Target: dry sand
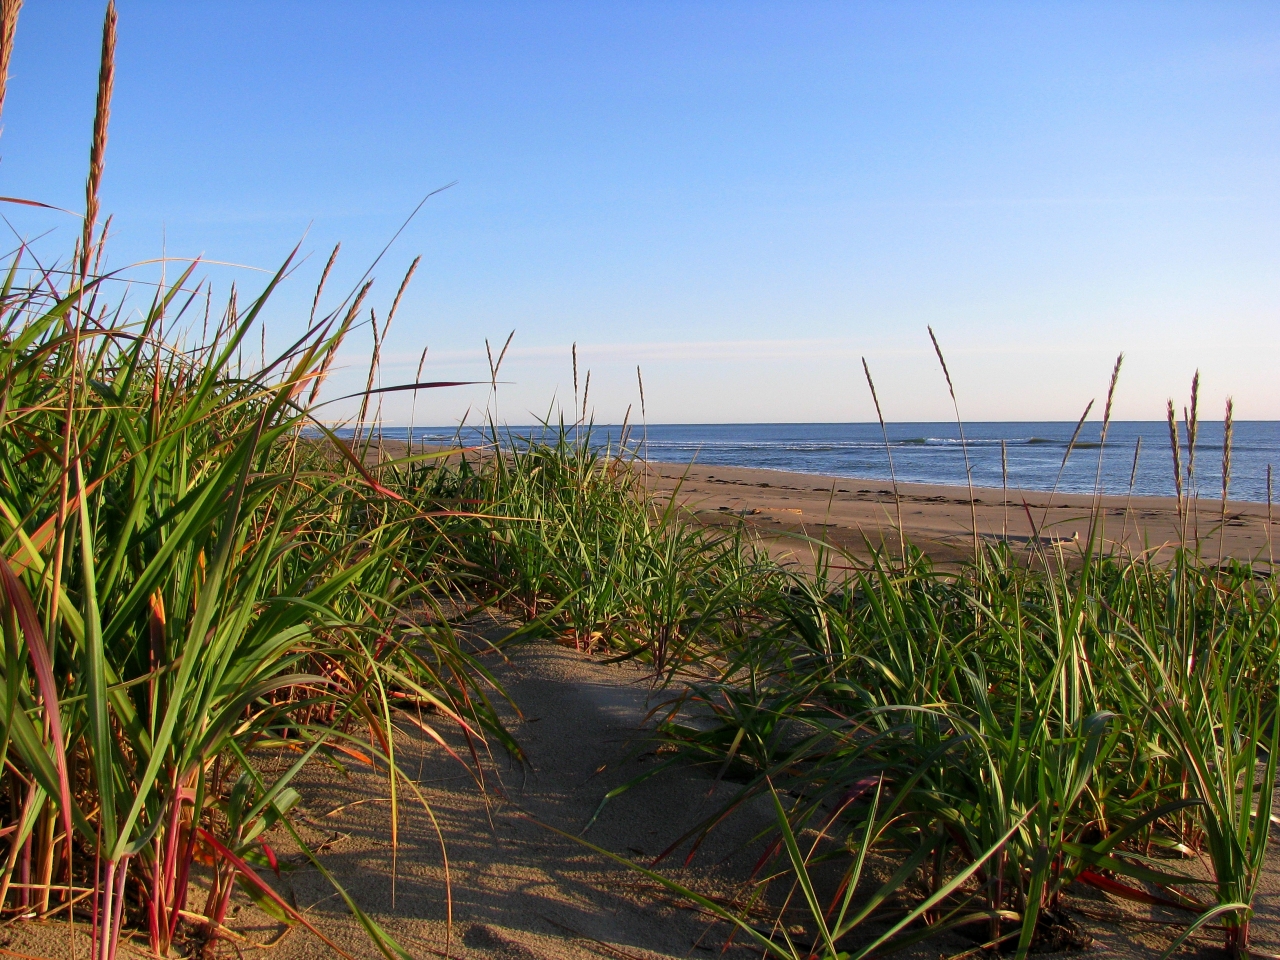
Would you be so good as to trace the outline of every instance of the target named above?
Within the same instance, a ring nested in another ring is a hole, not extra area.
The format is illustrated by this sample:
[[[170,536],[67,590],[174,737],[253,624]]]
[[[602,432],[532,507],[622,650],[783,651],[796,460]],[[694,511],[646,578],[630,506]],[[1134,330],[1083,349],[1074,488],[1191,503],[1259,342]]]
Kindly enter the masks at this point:
[[[661,700],[636,666],[605,664],[545,641],[517,646],[489,661],[522,713],[503,710],[528,757],[523,766],[502,755],[482,758],[488,786],[483,796],[466,770],[436,745],[406,730],[398,739],[399,758],[430,803],[447,849],[452,886],[452,934],[446,938],[448,912],[440,840],[423,810],[404,803],[396,877],[393,882],[386,778],[358,768],[345,775],[316,767],[300,785],[306,802],[298,818],[304,835],[326,866],[364,908],[416,958],[443,955],[490,960],[643,960],[719,956],[728,928],[666,894],[659,886],[538,825],[534,819],[579,835],[608,791],[663,762],[652,739],[650,709]],[[703,770],[679,763],[611,801],[585,838],[635,862],[649,863],[735,790]],[[1116,901],[1086,887],[1070,898],[1069,909],[1095,941],[1084,955],[1154,960],[1187,919]],[[768,810],[757,804],[722,825],[686,869],[679,854],[663,861],[659,869],[703,893],[727,900],[741,893],[762,848],[757,835],[771,823]],[[295,853],[277,886],[300,907],[311,922],[356,958],[379,955],[326,880]],[[262,956],[289,960],[333,956],[333,951],[299,926],[287,931],[238,894],[228,925],[245,940],[219,944],[219,956]],[[2,932],[0,956],[71,957],[65,923],[12,923]],[[1270,871],[1258,898],[1255,947],[1280,953],[1280,860],[1273,846]],[[930,940],[902,955],[922,960],[959,955],[975,945],[956,934]],[[1216,956],[1217,934],[1186,947],[1181,956]],[[760,955],[736,945],[727,952],[732,959]],[[144,955],[142,937],[122,955]],[[794,910],[785,919],[791,929],[805,917]],[[488,621],[491,637],[503,633],[502,623]],[[462,743],[455,733],[444,731],[455,748]],[[283,853],[288,847],[276,830],[274,837]],[[249,944],[272,944],[263,953]]]
[[[398,761],[419,784],[446,842],[452,893],[451,955],[466,958],[633,958],[715,956],[725,941],[725,930],[686,904],[675,903],[654,883],[539,825],[537,821],[580,835],[608,791],[661,763],[651,739],[650,709],[670,694],[652,694],[649,677],[634,665],[602,665],[564,647],[545,642],[514,647],[508,657],[489,656],[495,672],[521,713],[504,706],[505,718],[528,758],[523,766],[503,754],[482,755],[487,789],[482,793],[465,766],[434,744],[407,731],[399,738]],[[396,879],[392,882],[387,778],[356,768],[347,776],[316,766],[304,776],[301,832],[339,882],[416,958],[445,952],[448,909],[440,840],[423,808],[404,794]],[[691,827],[714,811],[735,785],[716,782],[702,769],[672,769],[613,800],[584,837],[631,860],[648,863]],[[731,899],[763,848],[751,839],[766,821],[749,813],[709,840],[693,870],[681,869],[679,856],[664,864],[663,871],[717,898]],[[328,882],[296,854],[280,887],[319,929],[356,957],[379,956]],[[65,924],[17,923],[0,940],[7,950],[42,957],[70,957]],[[282,927],[238,895],[230,927],[258,944],[277,939]],[[302,928],[294,928],[266,956],[285,959],[327,956],[333,952]],[[441,728],[455,750],[465,745],[456,732]],[[493,621],[495,636],[510,628]],[[274,842],[288,846],[277,830]]]
[[[867,542],[897,550],[897,507],[891,483],[751,468],[651,463],[645,469],[648,488],[663,498],[673,495],[703,523],[725,526],[742,523],[763,539],[775,557],[810,565],[815,547],[803,538],[827,542],[865,558]],[[1094,497],[1018,490],[974,488],[974,508],[979,536],[990,541],[1006,538],[1024,550],[1035,535],[1044,543],[1061,543],[1070,555],[1077,542],[1087,539]],[[944,566],[973,556],[973,518],[968,490],[959,486],[898,484],[903,526],[908,539]],[[1266,504],[1228,501],[1226,525],[1222,525],[1222,501],[1201,501],[1188,511],[1188,540],[1198,533],[1204,557],[1217,559],[1221,535],[1223,555],[1253,562],[1268,561],[1271,535],[1280,543],[1280,510],[1269,525]],[[1110,550],[1121,544],[1131,552],[1178,543],[1181,525],[1174,498],[1101,496],[1103,536]]]

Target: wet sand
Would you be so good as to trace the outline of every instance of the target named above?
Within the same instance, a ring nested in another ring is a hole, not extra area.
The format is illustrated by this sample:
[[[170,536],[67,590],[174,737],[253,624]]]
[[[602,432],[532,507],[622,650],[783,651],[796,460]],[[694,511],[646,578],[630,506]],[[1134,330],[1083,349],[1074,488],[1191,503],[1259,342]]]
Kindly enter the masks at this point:
[[[1272,539],[1280,549],[1280,510],[1269,524],[1266,504],[1229,500],[1224,525],[1221,501],[1198,501],[1185,506],[1185,524],[1174,498],[1142,496],[1089,496],[1035,491],[974,488],[972,509],[968,489],[961,487],[899,483],[897,502],[891,483],[751,468],[653,463],[644,466],[646,487],[658,497],[674,497],[702,523],[725,527],[742,524],[762,539],[774,557],[810,565],[817,542],[826,542],[865,559],[869,543],[898,553],[898,509],[907,539],[940,563],[949,565],[974,556],[974,515],[980,540],[1008,540],[1015,550],[1027,551],[1034,542],[1062,548],[1067,559],[1087,541],[1095,507],[1099,507],[1099,532],[1107,550],[1164,552],[1181,541],[1184,525],[1188,544],[1198,540],[1202,556],[1213,561],[1222,556],[1264,565],[1269,562]]]
[[[1152,496],[1098,496],[1031,490],[975,487],[972,492],[961,486],[905,483],[882,481],[746,467],[635,461],[647,489],[662,501],[674,496],[702,524],[724,527],[743,525],[779,560],[811,567],[818,543],[826,543],[865,560],[870,554],[868,544],[899,552],[898,515],[908,540],[942,566],[953,565],[973,557],[975,518],[979,541],[1005,541],[1025,554],[1036,544],[1061,549],[1068,562],[1088,538],[1096,509],[1103,549],[1166,556],[1179,542],[1198,547],[1204,559],[1233,558],[1265,569],[1280,552],[1280,506],[1269,518],[1266,503],[1229,500],[1224,511],[1221,499],[1184,500],[1181,511],[1176,498]],[[401,441],[384,441],[379,449],[370,451],[370,464],[405,456],[406,446]],[[430,446],[426,452],[443,452],[451,448]],[[471,455],[483,457],[490,453],[480,450]]]

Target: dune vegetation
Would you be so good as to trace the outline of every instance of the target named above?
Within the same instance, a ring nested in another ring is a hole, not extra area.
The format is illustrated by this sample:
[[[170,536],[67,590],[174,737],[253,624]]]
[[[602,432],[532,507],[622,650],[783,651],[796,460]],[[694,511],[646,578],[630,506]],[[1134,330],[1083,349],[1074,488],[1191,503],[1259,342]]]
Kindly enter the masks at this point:
[[[1279,715],[1280,627],[1274,574],[1245,562],[1208,560],[1193,540],[1164,560],[1102,551],[1102,532],[1082,546],[983,544],[959,571],[939,571],[919,550],[874,546],[869,563],[815,542],[817,573],[779,567],[740,532],[710,534],[671,506],[647,501],[627,460],[576,442],[561,427],[538,439],[510,438],[507,456],[430,469],[439,494],[484,504],[484,516],[446,520],[487,603],[500,605],[559,641],[615,657],[642,658],[672,694],[659,729],[671,747],[665,765],[695,762],[740,785],[732,800],[671,848],[696,848],[700,837],[757,797],[768,797],[777,813],[775,845],[758,876],[779,898],[810,911],[803,938],[779,924],[771,932],[681,888],[775,957],[862,956],[959,928],[985,948],[1016,952],[1084,946],[1088,934],[1060,905],[1072,883],[1186,914],[1186,936],[1216,931],[1232,954],[1243,955],[1271,827]],[[898,863],[889,879],[872,884],[866,869],[869,855]]]
[[[470,610],[496,606],[522,620],[521,640],[569,643],[587,654],[643,661],[672,700],[659,719],[667,765],[697,763],[739,786],[732,801],[681,842],[692,848],[739,806],[764,798],[776,812],[775,830],[746,903],[802,907],[807,922],[767,925],[673,883],[655,866],[633,865],[737,927],[735,937],[777,957],[861,958],[958,929],[980,949],[1016,953],[1083,945],[1088,933],[1061,903],[1072,884],[1182,912],[1187,922],[1168,947],[1209,935],[1243,957],[1272,822],[1280,716],[1280,596],[1270,563],[1214,559],[1195,534],[1162,554],[1111,551],[1101,528],[1077,546],[975,542],[972,562],[944,572],[894,530],[865,562],[815,542],[817,572],[780,567],[743,531],[711,530],[648,494],[631,456],[592,443],[585,423],[515,439],[494,425],[488,450],[390,450],[367,421],[372,393],[365,392],[354,436],[334,434],[315,405],[335,352],[370,309],[372,280],[337,299],[318,287],[313,311],[286,352],[245,364],[266,302],[294,265],[290,257],[256,298],[215,309],[195,263],[129,307],[119,275],[99,269],[107,227],[98,216],[112,85],[115,13],[108,7],[83,232],[67,259],[47,265],[22,246],[8,260],[0,295],[0,627],[4,640],[0,725],[0,906],[11,917],[82,917],[94,930],[94,960],[112,960],[123,928],[142,929],[156,955],[174,955],[217,940],[237,889],[287,923],[307,923],[270,883],[282,837],[325,870],[292,825],[296,776],[308,763],[370,762],[385,773],[392,799],[387,828],[394,852],[400,807],[425,801],[395,763],[395,730],[451,730],[520,755],[491,702],[501,692],[451,626]],[[1215,515],[1195,497],[1195,395],[1180,428],[1169,405],[1172,467],[1189,532]],[[407,955],[343,892],[354,915],[387,957]],[[4,2],[0,78],[4,77],[19,5]]]
[[[22,247],[11,257],[0,292],[0,575],[3,580],[3,828],[7,853],[0,877],[0,902],[20,915],[51,916],[73,908],[92,922],[96,957],[114,957],[122,924],[142,926],[155,952],[168,954],[190,919],[204,935],[218,930],[237,887],[291,922],[302,920],[254,870],[277,865],[267,833],[276,824],[288,830],[295,774],[308,762],[347,757],[376,761],[389,771],[390,790],[414,802],[412,783],[396,776],[392,724],[407,711],[519,750],[498,724],[481,684],[485,671],[460,649],[444,618],[420,615],[442,594],[441,535],[423,508],[377,481],[345,444],[301,438],[325,371],[367,301],[369,282],[306,326],[286,353],[246,369],[242,356],[265,303],[292,264],[291,258],[251,303],[229,302],[217,313],[192,263],[128,319],[117,275],[98,272],[106,226],[96,223],[112,81],[115,12],[108,8],[83,238],[68,261],[43,265]],[[297,760],[270,777],[253,758],[282,751]],[[352,911],[389,955],[399,951],[350,900]],[[12,40],[16,4],[7,4],[5,37]],[[192,875],[204,865],[197,904]]]

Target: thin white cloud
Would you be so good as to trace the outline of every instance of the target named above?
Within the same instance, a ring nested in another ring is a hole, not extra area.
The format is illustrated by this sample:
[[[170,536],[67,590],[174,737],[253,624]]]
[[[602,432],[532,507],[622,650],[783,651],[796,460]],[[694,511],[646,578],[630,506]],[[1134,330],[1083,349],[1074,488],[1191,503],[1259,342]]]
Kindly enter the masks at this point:
[[[923,344],[917,348],[887,348],[859,343],[849,338],[688,341],[667,341],[599,344],[579,343],[577,349],[579,369],[608,364],[633,364],[651,362],[682,362],[719,363],[797,359],[808,360],[857,359],[864,355],[871,357],[933,357],[933,350],[922,335]],[[945,347],[947,353],[957,355],[1038,355],[1094,352],[1091,346],[1033,345],[961,345]],[[504,364],[570,364],[572,344],[521,347],[513,345],[507,352]],[[488,356],[482,349],[428,351],[425,367],[458,366],[479,363],[487,366]],[[389,352],[382,356],[383,368],[416,368],[421,353]],[[339,359],[355,366],[368,360],[353,354]]]

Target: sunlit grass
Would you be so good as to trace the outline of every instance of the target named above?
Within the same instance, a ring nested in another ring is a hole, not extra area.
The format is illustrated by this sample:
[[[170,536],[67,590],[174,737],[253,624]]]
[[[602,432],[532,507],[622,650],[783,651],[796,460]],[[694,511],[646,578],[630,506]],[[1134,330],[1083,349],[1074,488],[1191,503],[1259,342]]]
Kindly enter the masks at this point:
[[[646,496],[636,465],[560,426],[532,444],[496,438],[507,451],[464,470],[434,467],[436,482],[483,506],[486,519],[458,520],[471,569],[491,596],[563,643],[642,661],[684,698],[663,729],[682,754],[666,763],[698,761],[741,787],[704,825],[708,830],[755,795],[773,795],[787,816],[781,835],[821,837],[803,858],[788,842],[778,848],[801,903],[809,903],[808,857],[845,861],[845,878],[826,896],[851,897],[868,849],[901,861],[893,893],[937,898],[897,940],[952,930],[1018,951],[1086,943],[1087,933],[1062,905],[1069,887],[1088,884],[1140,903],[1160,902],[1218,926],[1229,949],[1241,954],[1266,851],[1274,780],[1280,619],[1274,575],[1243,562],[1207,560],[1193,541],[1164,558],[1100,553],[1099,540],[1071,547],[989,545],[958,571],[941,571],[909,544],[903,558],[872,547],[869,561],[819,543],[816,573],[780,569],[742,529],[727,535]],[[872,915],[830,903],[814,913],[813,943],[786,945],[796,956],[858,948],[875,939],[832,924],[827,907],[861,922]],[[858,892],[881,906],[892,896]],[[825,946],[842,929],[847,943]]]

